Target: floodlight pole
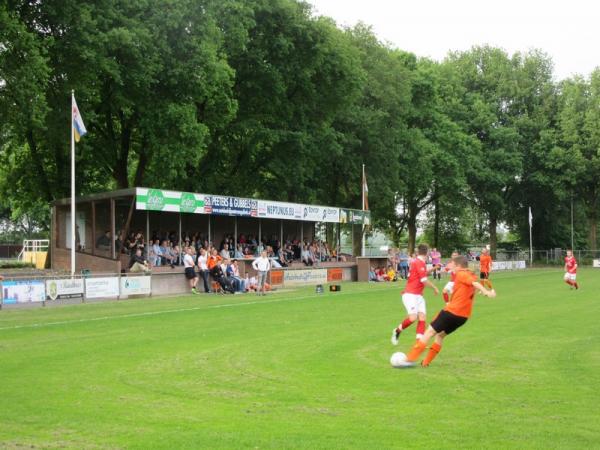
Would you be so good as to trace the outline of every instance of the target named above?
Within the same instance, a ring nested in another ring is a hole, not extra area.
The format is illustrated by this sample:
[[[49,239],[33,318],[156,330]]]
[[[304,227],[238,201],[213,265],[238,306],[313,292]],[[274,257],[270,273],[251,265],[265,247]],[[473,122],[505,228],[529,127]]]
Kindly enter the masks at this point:
[[[573,200],[573,195],[571,192],[571,250],[575,249],[574,248],[574,219]]]

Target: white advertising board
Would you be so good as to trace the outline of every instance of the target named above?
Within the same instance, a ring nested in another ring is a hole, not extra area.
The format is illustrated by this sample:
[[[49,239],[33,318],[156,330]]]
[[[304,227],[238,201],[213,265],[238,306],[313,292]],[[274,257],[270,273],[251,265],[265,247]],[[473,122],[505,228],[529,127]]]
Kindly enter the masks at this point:
[[[302,220],[310,221],[323,222],[329,222],[338,223],[340,220],[340,212],[339,208],[335,208],[318,206],[302,205]]]
[[[594,259],[593,262],[593,267],[596,268],[600,268],[600,259]]]
[[[327,269],[302,269],[298,270],[284,270],[284,285],[295,285],[319,283],[327,283]]]
[[[297,220],[302,218],[303,210],[302,205],[289,203],[270,201],[264,201],[258,200],[258,217],[275,218],[293,220]]]
[[[94,298],[119,297],[119,277],[100,277],[98,278],[89,278],[85,279],[85,294],[86,298]]]
[[[139,295],[149,295],[151,292],[151,276],[125,276],[121,277],[120,286],[120,296]]]
[[[10,304],[34,302],[42,302],[46,299],[45,290],[45,285],[43,281],[39,280],[20,280],[18,281],[4,281],[2,284],[2,302],[5,304]]]
[[[492,266],[492,271],[513,270],[517,270],[526,269],[526,261],[493,261]]]
[[[75,279],[56,279],[46,280],[46,296],[51,300],[55,300],[58,298],[65,298],[82,297],[84,292],[84,281],[80,278]]]

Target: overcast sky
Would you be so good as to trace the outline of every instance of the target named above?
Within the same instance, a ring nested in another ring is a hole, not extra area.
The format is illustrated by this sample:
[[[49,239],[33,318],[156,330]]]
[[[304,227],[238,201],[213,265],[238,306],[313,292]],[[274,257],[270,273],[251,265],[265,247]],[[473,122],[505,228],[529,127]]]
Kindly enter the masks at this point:
[[[553,58],[555,78],[562,79],[577,73],[587,76],[596,66],[600,66],[600,2],[593,0],[506,0],[500,1],[478,0],[306,0],[315,7],[316,14],[332,17],[339,25],[353,25],[360,21],[372,26],[380,40],[387,41],[399,48],[436,59],[443,59],[449,50],[465,50],[474,45],[485,44],[501,47],[511,53],[536,48],[541,49]]]

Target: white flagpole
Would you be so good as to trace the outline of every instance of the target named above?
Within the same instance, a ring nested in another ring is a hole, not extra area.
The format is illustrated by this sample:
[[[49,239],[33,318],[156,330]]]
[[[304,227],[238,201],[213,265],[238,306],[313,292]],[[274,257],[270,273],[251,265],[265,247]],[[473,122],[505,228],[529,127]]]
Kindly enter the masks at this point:
[[[75,216],[76,212],[75,203],[75,142],[73,120],[73,109],[75,104],[74,95],[74,91],[71,90],[72,98],[70,117],[71,148],[71,275],[74,276],[76,264],[75,263],[76,229],[76,221]]]
[[[361,252],[361,256],[365,257],[366,240],[366,236],[364,222],[365,200],[365,166],[363,163],[362,168],[362,182],[361,180],[362,199],[363,223],[362,228],[362,240],[361,238],[362,245]]]
[[[530,267],[532,267],[533,254],[532,241],[532,218],[531,207],[529,207],[529,217],[530,245]]]

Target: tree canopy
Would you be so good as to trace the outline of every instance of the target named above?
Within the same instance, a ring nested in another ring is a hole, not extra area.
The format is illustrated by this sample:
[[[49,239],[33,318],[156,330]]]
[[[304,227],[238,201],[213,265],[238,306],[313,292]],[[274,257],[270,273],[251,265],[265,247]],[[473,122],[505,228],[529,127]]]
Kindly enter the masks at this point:
[[[50,2],[6,0],[0,6],[0,212],[18,223],[48,227],[49,201],[68,196],[70,93],[73,89],[89,132],[77,147],[77,192],[81,194],[140,185],[354,207],[360,207],[362,163],[366,165],[373,222],[396,242],[406,240],[411,249],[421,228],[431,243],[448,250],[484,240],[496,249],[498,225],[503,224],[525,245],[528,240],[528,207],[534,209],[534,247],[569,247],[570,203],[575,202],[576,246],[596,249],[600,198],[600,71],[555,82],[550,58],[540,50],[511,54],[488,45],[450,54],[440,63],[408,53],[380,41],[366,24],[341,29],[329,18],[315,16],[307,3],[291,0],[146,0],[81,2],[73,0]]]

